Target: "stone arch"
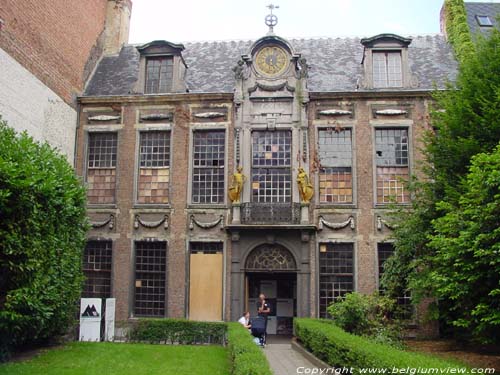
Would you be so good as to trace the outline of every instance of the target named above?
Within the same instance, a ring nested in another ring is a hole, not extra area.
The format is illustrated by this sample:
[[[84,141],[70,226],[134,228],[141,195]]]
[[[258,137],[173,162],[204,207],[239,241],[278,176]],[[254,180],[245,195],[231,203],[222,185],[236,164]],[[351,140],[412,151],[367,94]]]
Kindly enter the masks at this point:
[[[256,247],[250,252],[245,261],[245,270],[248,271],[262,272],[279,271],[297,271],[297,263],[292,253],[284,246],[277,244],[264,244]]]

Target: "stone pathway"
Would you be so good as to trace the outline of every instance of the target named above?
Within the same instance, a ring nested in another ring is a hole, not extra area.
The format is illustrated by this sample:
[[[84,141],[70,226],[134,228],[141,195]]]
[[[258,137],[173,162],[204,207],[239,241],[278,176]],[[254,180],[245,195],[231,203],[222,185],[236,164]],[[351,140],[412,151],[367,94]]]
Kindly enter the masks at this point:
[[[292,348],[290,341],[281,340],[277,342],[270,341],[263,350],[275,375],[293,375],[301,373],[311,373],[308,371],[304,372],[304,368],[309,369],[317,368],[311,362],[300,353]],[[299,373],[297,370],[301,368]]]

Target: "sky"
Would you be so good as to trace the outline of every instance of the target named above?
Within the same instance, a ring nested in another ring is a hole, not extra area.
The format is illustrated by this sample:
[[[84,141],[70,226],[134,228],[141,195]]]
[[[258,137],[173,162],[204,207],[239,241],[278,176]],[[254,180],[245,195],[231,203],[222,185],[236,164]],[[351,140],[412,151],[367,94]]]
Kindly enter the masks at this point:
[[[273,11],[278,17],[278,24],[275,28],[275,34],[286,38],[299,37],[371,36],[381,33],[389,32],[406,36],[420,34],[431,34],[440,32],[439,15],[443,0],[273,0],[280,8]],[[162,39],[174,42],[221,40],[254,40],[266,34],[268,29],[263,20],[270,10],[266,7],[271,0],[133,0],[129,43],[145,43],[153,40]],[[500,0],[493,0],[489,2],[500,2]]]

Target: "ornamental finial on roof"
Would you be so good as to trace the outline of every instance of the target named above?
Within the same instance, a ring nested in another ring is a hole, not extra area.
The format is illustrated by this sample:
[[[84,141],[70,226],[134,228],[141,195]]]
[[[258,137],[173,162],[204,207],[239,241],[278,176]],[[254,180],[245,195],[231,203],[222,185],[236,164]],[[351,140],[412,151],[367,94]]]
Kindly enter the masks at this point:
[[[278,20],[277,16],[273,14],[273,10],[279,8],[279,6],[272,4],[265,6],[270,9],[270,14],[268,14],[265,18],[265,22],[266,24],[269,28],[268,35],[273,35],[274,33],[274,26],[276,26],[278,22]]]

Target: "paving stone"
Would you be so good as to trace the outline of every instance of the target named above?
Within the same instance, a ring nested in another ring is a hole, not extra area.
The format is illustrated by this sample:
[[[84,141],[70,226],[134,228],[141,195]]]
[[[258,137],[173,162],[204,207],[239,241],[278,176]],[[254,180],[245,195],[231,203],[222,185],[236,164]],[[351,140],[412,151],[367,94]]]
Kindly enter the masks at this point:
[[[317,368],[300,353],[295,350],[293,350],[291,344],[278,343],[274,344],[270,343],[265,347],[264,352],[269,362],[274,375],[293,375],[298,373],[297,370],[300,367],[310,369]]]

